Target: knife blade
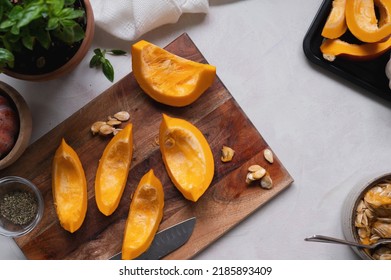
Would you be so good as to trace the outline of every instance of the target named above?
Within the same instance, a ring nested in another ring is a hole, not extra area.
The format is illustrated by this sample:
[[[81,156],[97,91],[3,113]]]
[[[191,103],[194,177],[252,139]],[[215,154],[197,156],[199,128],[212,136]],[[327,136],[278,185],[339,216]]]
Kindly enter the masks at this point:
[[[138,260],[157,260],[162,258],[180,247],[185,244],[190,237],[193,231],[195,225],[196,219],[194,216],[159,232],[157,232],[148,250],[135,259]],[[121,260],[122,256],[121,252],[110,258],[112,260]]]

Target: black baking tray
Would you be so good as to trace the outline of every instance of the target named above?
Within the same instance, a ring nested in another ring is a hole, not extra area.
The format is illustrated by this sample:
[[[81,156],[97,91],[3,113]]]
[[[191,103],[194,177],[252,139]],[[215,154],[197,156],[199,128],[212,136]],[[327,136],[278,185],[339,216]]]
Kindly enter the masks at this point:
[[[331,10],[332,4],[332,0],[324,0],[319,9],[315,17],[304,38],[303,45],[304,52],[307,58],[312,62],[357,85],[386,100],[391,101],[391,90],[389,87],[389,80],[385,73],[385,67],[390,58],[390,50],[378,58],[366,61],[355,61],[340,57],[337,57],[332,63],[324,59],[320,50],[320,46],[323,40],[321,33],[324,25]],[[340,38],[352,43],[360,43],[348,32]]]

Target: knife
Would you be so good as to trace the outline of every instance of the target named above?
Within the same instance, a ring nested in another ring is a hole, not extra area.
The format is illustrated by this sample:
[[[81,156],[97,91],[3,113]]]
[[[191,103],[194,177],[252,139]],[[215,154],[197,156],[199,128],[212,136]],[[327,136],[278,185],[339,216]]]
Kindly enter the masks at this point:
[[[193,231],[195,225],[196,219],[194,216],[159,232],[157,232],[148,250],[135,259],[138,260],[157,260],[162,258],[180,247],[185,244],[190,237]],[[122,253],[120,252],[109,259],[114,260],[122,260]]]

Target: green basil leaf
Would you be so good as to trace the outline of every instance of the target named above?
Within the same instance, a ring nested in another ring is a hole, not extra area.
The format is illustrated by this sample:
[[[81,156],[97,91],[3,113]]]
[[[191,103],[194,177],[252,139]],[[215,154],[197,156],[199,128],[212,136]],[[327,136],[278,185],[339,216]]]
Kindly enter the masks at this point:
[[[84,37],[84,31],[81,27],[80,25],[76,25],[72,28],[62,27],[52,31],[54,36],[58,38],[62,41],[68,44],[71,44],[80,41],[85,38]]]
[[[0,25],[0,29],[5,30],[9,28],[14,26],[15,25],[15,21],[13,20],[8,20],[10,19],[3,21]]]
[[[89,66],[91,68],[96,67],[101,65],[100,57],[98,55],[94,55],[90,61]]]
[[[48,49],[50,47],[51,41],[50,33],[47,31],[43,29],[40,29],[37,33],[33,34],[35,35],[37,40],[41,45],[43,47],[46,49]]]
[[[43,9],[42,5],[41,5],[37,3],[37,4],[27,6],[23,11],[22,15],[18,22],[17,21],[17,25],[19,28],[27,25],[36,19],[40,18]]]
[[[65,1],[65,6],[70,6],[74,4],[75,0],[65,0],[64,3]]]
[[[27,34],[26,34],[22,36],[22,42],[24,46],[25,47],[30,50],[33,50],[34,42],[34,37]]]
[[[102,69],[104,74],[109,81],[113,82],[114,78],[114,70],[109,60],[107,60],[106,58],[105,63],[102,64]]]
[[[79,24],[73,20],[65,19],[60,19],[59,22],[59,24],[63,26],[65,28],[72,28],[76,26],[77,25]]]
[[[13,25],[15,26],[12,26],[11,30],[11,34],[15,35],[19,35],[20,33],[20,27],[19,29],[18,25]]]
[[[104,56],[100,48],[96,48],[95,50],[94,48],[94,52],[96,55],[103,56]]]
[[[57,18],[50,18],[47,25],[46,30],[53,30],[57,28],[58,28],[59,24],[59,19]]]
[[[76,19],[82,17],[84,15],[84,11],[82,10],[75,10],[71,8],[64,8],[59,15],[62,19]]]
[[[80,41],[84,39],[85,35],[83,28],[79,25],[78,24],[72,28],[73,32],[73,42],[71,43],[76,42]]]
[[[8,15],[8,18],[12,20],[16,20],[14,21],[21,19],[21,18],[23,15],[23,10],[24,10],[22,6],[18,5],[17,5],[15,6],[11,9],[11,10]]]
[[[114,55],[126,55],[127,53],[126,51],[120,50],[111,50],[108,52]]]
[[[64,8],[65,2],[64,0],[46,0],[47,4],[49,4],[50,13],[53,15],[59,15],[63,8]]]
[[[14,57],[12,53],[6,49],[2,48],[0,48],[0,67],[4,67],[8,65],[8,66],[12,68],[14,64]]]

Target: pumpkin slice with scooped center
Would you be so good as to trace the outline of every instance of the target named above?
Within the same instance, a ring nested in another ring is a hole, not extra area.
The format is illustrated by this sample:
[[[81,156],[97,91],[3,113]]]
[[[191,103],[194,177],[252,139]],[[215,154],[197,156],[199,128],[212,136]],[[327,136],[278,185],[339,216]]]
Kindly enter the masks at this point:
[[[327,39],[323,41],[320,47],[321,52],[323,53],[323,57],[327,60],[332,61],[338,56],[345,57],[349,59],[356,60],[369,60],[378,57],[386,52],[391,49],[391,37],[386,40],[387,41],[375,43],[351,44],[347,42],[337,39]]]
[[[64,229],[72,233],[80,228],[85,218],[87,209],[87,184],[84,170],[77,154],[72,147],[69,146],[63,138],[60,145],[56,150],[52,166],[52,189],[55,208],[61,225]]]
[[[372,43],[381,41],[387,38],[391,35],[391,18],[391,2],[388,0],[346,0],[346,11],[345,13],[347,25],[351,33],[357,38],[363,42]],[[375,6],[378,8],[380,17],[379,21],[376,15]]]
[[[126,260],[136,258],[148,249],[152,242],[159,226],[163,216],[164,200],[164,194],[163,187],[160,180],[155,176],[152,169],[142,177],[134,194],[131,202],[128,217],[126,221],[124,237],[122,247],[122,259]]]
[[[157,101],[164,104],[177,107],[189,105],[199,98],[212,84],[216,75],[216,68],[212,65],[195,62],[175,55],[161,48],[146,41],[142,40],[133,45],[131,50],[132,56],[132,66],[134,75],[137,81],[144,92]]]
[[[127,124],[125,128],[117,133],[110,141],[107,145],[100,160],[95,180],[95,196],[97,205],[99,209],[104,215],[109,216],[115,211],[118,206],[124,190],[131,164],[133,148],[132,124]]]
[[[183,195],[188,200],[195,202],[201,197],[208,188],[214,176],[214,161],[212,152],[209,144],[199,129],[188,121],[177,118],[173,118],[163,114],[163,119],[160,126],[159,135],[159,143],[162,156],[167,172],[172,181],[176,187]]]
[[[333,39],[337,38],[341,36],[346,32],[347,28],[346,20],[345,15],[346,0],[333,0],[332,4],[332,8],[326,22],[324,27],[323,28],[321,35],[326,38]]]

